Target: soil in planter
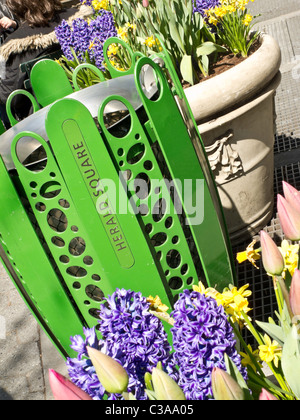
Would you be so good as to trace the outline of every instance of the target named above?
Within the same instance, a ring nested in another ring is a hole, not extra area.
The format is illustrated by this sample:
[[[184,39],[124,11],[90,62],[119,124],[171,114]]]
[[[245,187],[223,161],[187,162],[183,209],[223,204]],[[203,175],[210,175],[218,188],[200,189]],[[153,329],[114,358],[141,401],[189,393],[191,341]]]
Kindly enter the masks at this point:
[[[251,55],[259,48],[260,44],[258,40],[256,40],[251,47],[247,58],[240,55],[228,54],[220,54],[217,62],[211,64],[209,71],[209,76],[205,77],[202,73],[198,74],[200,81],[200,83],[216,76],[226,71],[245,60]],[[184,89],[191,86],[189,83],[185,82],[184,81],[183,86]]]

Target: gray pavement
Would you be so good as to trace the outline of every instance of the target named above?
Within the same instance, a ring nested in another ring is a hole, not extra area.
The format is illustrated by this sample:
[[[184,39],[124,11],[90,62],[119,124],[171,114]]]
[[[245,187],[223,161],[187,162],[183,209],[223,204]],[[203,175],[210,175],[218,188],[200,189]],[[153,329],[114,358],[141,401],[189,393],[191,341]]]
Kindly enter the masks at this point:
[[[2,267],[0,265],[0,400],[53,400],[49,387],[47,370],[53,368],[66,375],[66,370],[64,362],[49,340],[40,328],[27,307],[16,291],[11,281]],[[276,99],[277,125],[277,140],[283,138],[290,138],[295,142],[300,139],[300,124],[299,119],[300,109],[300,0],[256,0],[249,5],[254,14],[262,14],[257,20],[257,27],[273,36],[278,41],[282,51],[282,82],[277,92]],[[287,148],[275,156],[275,165],[279,166],[285,163],[296,162],[300,161],[300,147],[291,150]]]

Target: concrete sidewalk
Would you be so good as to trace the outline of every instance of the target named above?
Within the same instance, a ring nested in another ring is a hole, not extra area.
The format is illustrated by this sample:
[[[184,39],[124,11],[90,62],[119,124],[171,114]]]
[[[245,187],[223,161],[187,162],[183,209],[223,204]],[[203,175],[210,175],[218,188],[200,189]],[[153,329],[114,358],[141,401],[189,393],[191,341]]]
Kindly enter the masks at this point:
[[[2,267],[0,265],[0,400],[53,400],[48,383],[48,368],[52,368],[66,375],[66,368],[64,362],[49,340],[41,330],[25,304],[16,291],[11,281]],[[284,149],[275,156],[275,167],[285,162],[296,162],[300,161],[300,40],[300,5],[299,0],[257,0],[249,5],[254,14],[262,14],[258,19],[257,27],[277,39],[282,51],[282,81],[276,96],[277,128],[277,140],[283,136],[291,139],[298,144],[293,150]]]

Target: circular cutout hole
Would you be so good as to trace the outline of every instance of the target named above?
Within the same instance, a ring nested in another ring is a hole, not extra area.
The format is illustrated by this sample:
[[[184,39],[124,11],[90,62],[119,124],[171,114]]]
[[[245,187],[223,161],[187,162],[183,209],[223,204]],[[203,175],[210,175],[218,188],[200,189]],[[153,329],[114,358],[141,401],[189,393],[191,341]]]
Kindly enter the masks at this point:
[[[150,64],[145,64],[141,69],[139,77],[140,83],[140,85],[145,96],[149,99],[153,101],[155,101],[159,98],[160,94],[160,84],[158,76],[157,77],[156,72]]]
[[[169,281],[169,287],[173,290],[178,290],[182,288],[183,287],[183,283],[182,278],[174,276],[176,277],[172,277]]]
[[[144,165],[143,165],[146,170],[150,171],[153,167],[153,163],[149,160],[148,160],[144,162]]]
[[[60,194],[61,190],[61,186],[59,182],[53,181],[51,181],[46,183],[41,187],[40,191],[40,195],[44,198],[49,199],[57,197]]]
[[[96,281],[100,281],[101,279],[101,277],[97,274],[93,274],[92,277],[93,280]]]
[[[165,222],[165,226],[167,229],[171,228],[173,224],[173,220],[172,217],[168,217]]]
[[[65,246],[65,242],[61,237],[55,236],[51,238],[52,243],[56,246],[60,248],[64,247]]]
[[[146,199],[148,196],[150,192],[151,187],[151,183],[149,178],[147,174],[143,173],[139,173],[136,177],[134,181],[134,191],[138,198],[142,199]]]
[[[173,244],[177,244],[179,242],[179,238],[177,235],[172,238],[172,242]]]
[[[143,157],[145,153],[145,145],[142,143],[138,143],[136,144],[130,148],[127,154],[127,162],[131,165],[138,163]]]
[[[130,113],[128,109],[123,102],[116,100],[110,100],[106,105],[103,112],[104,116],[104,123],[111,135],[117,138],[124,138],[130,131],[132,122],[131,121],[131,117]]]
[[[98,287],[94,285],[88,285],[85,290],[86,293],[89,298],[97,302],[101,302],[103,300],[104,296],[104,294],[102,290]]]
[[[88,256],[85,256],[83,260],[84,264],[87,264],[85,265],[89,266],[93,265],[94,262],[92,257]]]
[[[37,187],[37,183],[35,182],[31,182],[30,185],[31,188],[35,189]]]
[[[81,287],[81,286],[80,282],[75,282],[73,283],[73,287],[75,290],[79,290]]]
[[[100,310],[95,308],[90,308],[92,309],[88,309],[90,310],[88,311],[90,315],[96,319],[100,319]]]
[[[71,230],[76,233],[77,231],[78,233],[79,228],[77,226],[73,226],[72,225]]]
[[[75,237],[77,238],[72,239],[69,245],[69,250],[70,254],[74,256],[78,256],[82,255],[85,251],[86,247],[86,244],[83,238],[79,237]]]
[[[193,277],[189,277],[186,281],[187,285],[189,286],[193,284]]]
[[[57,209],[53,209],[48,213],[47,220],[48,224],[50,228],[57,232],[65,232],[67,228],[68,224],[68,221],[66,216],[61,210]]]
[[[66,264],[68,264],[70,262],[70,258],[68,256],[64,255],[62,255],[59,259],[61,263]]]
[[[158,232],[160,233],[156,233],[151,239],[151,242],[154,247],[157,247],[162,245],[166,242],[167,238],[167,237],[166,233],[162,232]]]
[[[30,172],[38,173],[44,170],[47,164],[47,155],[45,149],[40,142],[36,139],[32,137],[28,136],[23,136],[25,137],[20,138],[16,146],[16,152],[18,159],[23,166],[27,168]],[[29,150],[35,150],[31,154],[28,153]]]
[[[124,149],[120,148],[120,150],[119,148],[117,152],[118,156],[120,156],[120,157],[124,155]]]
[[[169,267],[174,269],[178,267],[180,267],[179,266],[181,262],[181,256],[178,250],[172,249],[167,253],[166,260]]]
[[[77,266],[70,266],[66,271],[70,276],[78,278],[82,278],[87,276],[87,272],[83,267]]]
[[[181,274],[184,275],[187,273],[188,269],[188,264],[183,264],[181,268]]]
[[[44,212],[46,209],[46,205],[44,203],[38,202],[35,206],[36,210],[40,212]]]
[[[154,221],[157,222],[158,222],[163,219],[164,215],[165,215],[167,206],[166,201],[164,198],[159,198],[161,199],[157,200],[152,210],[152,216]]]
[[[60,199],[59,201],[59,205],[64,208],[66,209],[70,208],[70,204],[67,200],[63,199]]]
[[[127,47],[122,44],[118,42],[112,42],[108,47],[106,52],[110,62],[110,65],[122,75],[122,72],[128,71],[131,68],[132,62],[130,51]],[[134,37],[134,30],[130,25],[125,28],[126,31],[125,36],[130,38]],[[119,57],[126,57],[125,61]]]

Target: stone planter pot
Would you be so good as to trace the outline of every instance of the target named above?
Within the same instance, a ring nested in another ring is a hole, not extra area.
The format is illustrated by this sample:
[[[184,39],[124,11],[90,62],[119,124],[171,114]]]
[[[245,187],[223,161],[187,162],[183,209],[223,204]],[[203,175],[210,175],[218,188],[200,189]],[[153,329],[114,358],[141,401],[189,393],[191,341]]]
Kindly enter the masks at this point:
[[[279,70],[281,59],[281,53],[278,44],[271,36],[264,34],[260,37],[260,46],[258,50],[241,63],[221,74],[185,90],[186,95],[195,118],[206,149],[219,192],[230,236],[233,243],[242,242],[263,228],[272,217],[274,200],[273,185],[273,155],[275,116],[274,97],[281,78]]]

